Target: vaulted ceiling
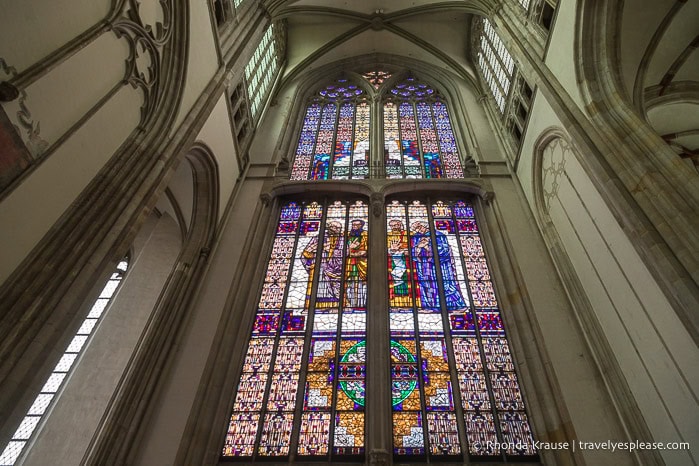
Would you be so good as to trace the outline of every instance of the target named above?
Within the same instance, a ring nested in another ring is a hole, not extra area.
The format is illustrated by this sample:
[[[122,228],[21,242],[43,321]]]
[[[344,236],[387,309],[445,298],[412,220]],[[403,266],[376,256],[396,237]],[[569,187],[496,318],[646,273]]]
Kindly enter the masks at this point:
[[[446,1],[432,0],[267,0],[266,6],[273,20],[286,19],[288,27],[286,80],[293,79],[302,71],[312,70],[332,62],[379,53],[385,56],[396,56],[420,61],[469,80],[475,78],[470,49],[470,29],[473,15],[483,15],[495,6],[493,0]],[[699,23],[699,2],[676,0],[625,0],[621,5],[617,48],[621,81],[630,100],[638,111],[675,150],[689,162],[699,163]]]
[[[286,78],[293,77],[301,70],[313,69],[331,62],[377,53],[402,57],[421,61],[465,78],[475,76],[470,57],[470,27],[473,14],[481,14],[486,11],[488,0],[467,1],[398,0],[272,0],[267,5],[273,19],[286,19],[288,27]]]
[[[699,1],[656,0],[652,2],[641,0],[626,0],[623,7],[620,29],[619,53],[621,66],[621,77],[627,92],[639,113],[643,114],[658,133],[682,158],[699,166]]]

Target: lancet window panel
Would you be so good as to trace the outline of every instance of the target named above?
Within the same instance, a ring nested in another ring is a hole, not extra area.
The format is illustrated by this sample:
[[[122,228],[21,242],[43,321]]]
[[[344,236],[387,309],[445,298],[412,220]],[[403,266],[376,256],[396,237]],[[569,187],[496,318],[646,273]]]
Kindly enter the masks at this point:
[[[369,159],[371,112],[366,93],[361,87],[349,80],[342,78],[321,90],[307,106],[291,173],[291,180],[365,179],[369,177]]]
[[[271,86],[279,68],[277,46],[275,38],[275,28],[274,24],[270,24],[245,69],[245,76],[247,84],[247,90],[250,101],[250,108],[253,118],[257,117],[271,88]]]
[[[464,201],[426,203],[393,201],[386,206],[388,265],[391,377],[393,408],[393,454],[400,458],[430,457],[434,459],[456,457],[466,454],[473,458],[535,458],[533,438],[479,233],[472,206]]]
[[[476,55],[478,66],[486,84],[493,97],[500,112],[504,113],[515,69],[514,61],[501,39],[490,22],[487,18],[481,18],[477,24],[477,28],[480,32],[477,43],[477,51]]]
[[[409,178],[437,179],[442,178],[463,178],[463,171],[454,133],[446,103],[438,95],[434,89],[412,77],[408,77],[391,88],[383,105],[384,155],[385,176],[390,179]]]
[[[222,454],[224,458],[260,459],[286,457],[293,453],[297,457],[323,458],[360,456],[364,454],[365,404],[368,220],[368,206],[363,201],[338,203],[287,203],[282,208],[232,410],[231,419]]]

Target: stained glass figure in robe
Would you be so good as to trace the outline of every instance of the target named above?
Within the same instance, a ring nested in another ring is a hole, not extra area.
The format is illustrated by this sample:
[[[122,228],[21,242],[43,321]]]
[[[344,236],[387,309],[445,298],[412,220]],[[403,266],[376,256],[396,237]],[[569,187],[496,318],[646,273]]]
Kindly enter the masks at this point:
[[[344,225],[336,220],[329,220],[327,223],[323,249],[322,253],[321,272],[321,276],[316,299],[316,307],[328,307],[337,306],[340,298],[341,280],[342,276],[343,260],[344,237],[343,233]],[[317,251],[318,243],[318,239],[316,238],[307,245],[302,254],[304,267],[309,271],[309,276],[312,275],[311,271],[314,266],[314,261]],[[308,285],[310,288],[311,284],[309,281]]]
[[[432,250],[430,230],[424,222],[418,221],[411,224],[412,236],[412,254],[415,261],[415,271],[419,289],[419,306],[427,308],[439,308],[439,297],[435,286],[437,278],[435,264]],[[456,279],[456,270],[451,249],[444,234],[436,230],[435,240],[440,258],[446,305],[450,309],[466,307],[462,292]]]
[[[463,451],[475,458],[501,457],[536,458],[532,436],[504,330],[472,207],[461,200],[452,203],[436,202],[428,206],[420,202],[404,203],[393,201],[386,206],[388,237],[389,319],[391,342],[394,453],[399,456],[461,456],[459,437],[464,435],[469,444]],[[397,272],[401,270],[403,256],[410,254],[414,299],[411,305],[396,299],[396,283],[401,283]],[[496,446],[503,442],[521,443],[518,447],[509,446],[501,451]],[[405,224],[410,225],[407,241],[401,241]],[[457,410],[462,410],[464,425],[457,422]],[[460,407],[453,401],[460,398]]]
[[[350,204],[335,202],[326,207],[314,202],[303,204],[289,203],[282,208],[275,238],[239,382],[223,453],[225,457],[276,458],[288,456],[295,441],[298,446],[295,454],[310,457],[360,455],[364,452],[364,414],[366,347],[366,253],[366,233],[368,218],[368,205],[359,201]],[[296,421],[299,392],[303,396],[300,419]],[[348,301],[362,306],[344,307],[343,300],[346,296]],[[348,295],[350,289],[363,292]]]
[[[332,203],[327,209],[326,232],[319,247],[323,252],[313,315],[313,325],[311,335],[297,452],[302,457],[362,455],[364,450],[364,415],[366,348],[366,268],[368,206],[360,201],[349,205],[339,202]]]
[[[444,326],[439,306],[440,300],[431,234],[424,227],[429,225],[426,204],[413,203],[408,210],[404,204],[394,202],[387,206],[390,322],[391,342],[391,379],[393,406],[394,454],[401,456],[405,455],[456,456],[461,452],[459,444],[452,385],[444,337]],[[402,287],[402,279],[407,279],[408,287]],[[406,274],[402,271],[408,268],[413,272]],[[411,231],[404,229],[407,224],[411,225]],[[415,289],[415,299],[411,298]],[[397,293],[405,296],[396,297]]]
[[[345,305],[349,307],[365,307],[366,303],[367,258],[367,247],[368,237],[365,228],[365,221],[356,219],[352,221],[347,243],[348,254],[345,278],[346,284]]]
[[[402,221],[394,218],[388,222],[389,229],[388,236],[388,246],[389,258],[388,262],[389,278],[389,302],[391,307],[412,307],[412,296],[411,292],[412,286],[409,275],[411,267],[410,262],[410,256],[408,252],[408,234]]]

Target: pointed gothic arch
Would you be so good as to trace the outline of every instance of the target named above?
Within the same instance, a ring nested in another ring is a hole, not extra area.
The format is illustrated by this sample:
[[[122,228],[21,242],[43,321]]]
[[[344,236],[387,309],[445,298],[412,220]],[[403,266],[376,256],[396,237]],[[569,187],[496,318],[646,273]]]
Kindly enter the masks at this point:
[[[472,155],[466,151],[452,113],[450,114],[448,99],[431,85],[417,78],[408,70],[384,71],[393,67],[365,67],[360,74],[345,72],[321,89],[316,85],[306,92],[306,105],[298,134],[290,176],[291,180],[313,179],[317,180],[377,178],[461,178],[472,169]],[[380,69],[384,74],[379,85],[370,83],[364,75]]]

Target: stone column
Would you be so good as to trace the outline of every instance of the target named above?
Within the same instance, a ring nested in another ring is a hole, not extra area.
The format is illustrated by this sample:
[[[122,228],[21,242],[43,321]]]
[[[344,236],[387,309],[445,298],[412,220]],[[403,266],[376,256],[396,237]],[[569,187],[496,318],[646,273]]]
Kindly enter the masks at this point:
[[[387,302],[388,288],[385,265],[387,253],[386,248],[386,223],[383,193],[372,193],[370,202],[371,213],[369,263],[368,276],[369,296],[367,314],[367,377],[366,412],[367,416],[366,435],[366,447],[368,454],[369,464],[384,465],[390,464],[392,444],[391,399],[390,374],[389,323],[386,302]]]

